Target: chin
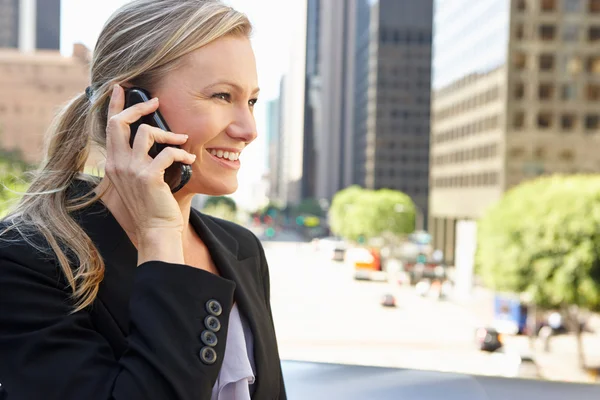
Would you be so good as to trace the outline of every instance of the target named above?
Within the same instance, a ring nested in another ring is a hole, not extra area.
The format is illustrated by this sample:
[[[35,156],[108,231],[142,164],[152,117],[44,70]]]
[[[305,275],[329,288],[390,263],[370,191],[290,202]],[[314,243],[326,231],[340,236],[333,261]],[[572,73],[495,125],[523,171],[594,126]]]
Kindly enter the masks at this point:
[[[237,178],[233,179],[224,179],[220,181],[215,180],[199,182],[195,182],[192,177],[192,180],[185,186],[187,190],[196,194],[202,194],[212,196],[223,196],[233,194],[238,188],[238,183]]]

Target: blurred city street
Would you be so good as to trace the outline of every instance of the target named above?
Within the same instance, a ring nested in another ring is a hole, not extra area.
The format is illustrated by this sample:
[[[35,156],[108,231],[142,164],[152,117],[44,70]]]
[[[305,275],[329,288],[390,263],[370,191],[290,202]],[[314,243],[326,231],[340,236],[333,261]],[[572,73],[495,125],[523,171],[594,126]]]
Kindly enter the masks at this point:
[[[352,265],[330,261],[325,254],[315,251],[310,244],[297,241],[294,233],[281,234],[277,241],[263,241],[271,271],[271,300],[282,359],[394,367],[513,377],[536,378],[542,371],[535,361],[521,364],[520,355],[530,355],[526,337],[507,338],[506,353],[488,353],[479,351],[475,345],[474,336],[476,328],[488,324],[493,316],[493,297],[486,291],[475,291],[473,299],[467,304],[458,304],[451,301],[439,301],[418,296],[413,288],[393,285],[385,281],[354,281]],[[557,359],[575,360],[575,347],[568,338],[555,338],[555,350],[538,358],[547,367],[544,376],[549,379],[580,381],[587,379],[568,363],[557,363]],[[390,308],[379,305],[383,296],[389,293],[395,295],[397,307]],[[588,347],[598,346],[599,341],[589,342]]]

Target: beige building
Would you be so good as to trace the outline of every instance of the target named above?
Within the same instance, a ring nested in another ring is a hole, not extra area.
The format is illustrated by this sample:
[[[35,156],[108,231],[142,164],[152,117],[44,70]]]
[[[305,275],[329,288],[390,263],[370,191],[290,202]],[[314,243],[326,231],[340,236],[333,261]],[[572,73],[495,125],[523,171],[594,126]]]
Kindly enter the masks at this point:
[[[34,164],[41,160],[45,133],[58,109],[71,98],[85,90],[89,80],[89,52],[83,45],[75,45],[73,57],[64,57],[57,51],[40,51],[24,53],[14,49],[0,49],[0,145],[3,149],[20,151],[24,160]]]
[[[432,113],[429,229],[433,236],[435,246],[444,251],[448,262],[454,262],[456,222],[462,220],[475,220],[507,190],[525,180],[544,174],[600,171],[600,27],[600,0],[482,0],[475,12],[470,1],[459,0],[452,2],[440,0],[437,8],[434,47],[434,91],[432,97]]]

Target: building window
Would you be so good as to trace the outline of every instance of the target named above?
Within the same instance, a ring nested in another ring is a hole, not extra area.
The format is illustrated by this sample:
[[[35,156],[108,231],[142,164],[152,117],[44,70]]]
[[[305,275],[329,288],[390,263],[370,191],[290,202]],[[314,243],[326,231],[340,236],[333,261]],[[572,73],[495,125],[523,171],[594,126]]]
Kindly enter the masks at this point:
[[[542,41],[550,41],[554,40],[556,31],[556,29],[554,25],[544,24],[539,26],[539,36]]]
[[[525,154],[525,149],[522,147],[512,147],[509,151],[508,153],[510,158],[520,158],[524,156]]]
[[[575,126],[576,116],[573,114],[563,114],[561,117],[561,128],[566,131],[568,131],[572,130]]]
[[[587,71],[595,75],[600,75],[600,56],[596,55],[588,57],[587,67]]]
[[[563,0],[563,11],[567,12],[568,13],[574,12],[578,12],[582,11],[582,0]]]
[[[588,39],[590,42],[594,42],[600,40],[600,26],[593,26],[589,28],[588,33]]]
[[[521,99],[523,99],[525,96],[525,87],[523,83],[521,82],[516,82],[514,88],[514,98],[518,100]]]
[[[552,124],[552,113],[548,112],[540,112],[539,114],[538,112],[537,122],[538,128],[545,129],[551,128]]]
[[[557,10],[556,9],[556,0],[541,0],[541,10],[545,12],[549,12]]]
[[[562,84],[562,89],[561,94],[562,100],[575,100],[577,97],[577,88],[576,84],[572,83]]]
[[[577,42],[579,39],[579,33],[580,29],[579,26],[571,24],[566,24],[563,28],[563,35],[562,37],[565,42]]]
[[[525,53],[523,52],[516,52],[514,55],[513,59],[514,65],[517,70],[524,70],[526,67],[527,61],[527,57]]]
[[[525,31],[525,27],[523,23],[518,23],[515,28],[515,37],[520,40],[522,40],[526,38]]]
[[[537,160],[544,160],[546,156],[546,149],[543,147],[539,147],[535,149],[534,154],[534,158]]]
[[[516,7],[518,11],[526,11],[527,5],[527,1],[525,0],[517,0],[516,3]]]
[[[600,99],[600,84],[596,83],[589,83],[587,86],[587,91],[586,89],[587,95],[587,99],[590,101],[599,101]]]
[[[524,111],[517,111],[514,113],[513,120],[513,127],[516,129],[520,129],[524,127],[525,123],[525,115]]]
[[[589,11],[592,13],[600,13],[600,0],[589,0]]]
[[[563,161],[567,162],[571,162],[575,159],[573,151],[566,149],[564,150],[562,150],[559,154],[559,158]]]
[[[585,126],[587,130],[597,130],[600,126],[600,118],[598,115],[594,115],[590,114],[585,117]]]
[[[551,83],[540,83],[538,91],[538,95],[540,100],[549,100],[553,98],[554,96],[554,85]]]
[[[554,55],[552,54],[544,53],[539,56],[539,69],[543,71],[549,71],[553,70],[554,66]]]

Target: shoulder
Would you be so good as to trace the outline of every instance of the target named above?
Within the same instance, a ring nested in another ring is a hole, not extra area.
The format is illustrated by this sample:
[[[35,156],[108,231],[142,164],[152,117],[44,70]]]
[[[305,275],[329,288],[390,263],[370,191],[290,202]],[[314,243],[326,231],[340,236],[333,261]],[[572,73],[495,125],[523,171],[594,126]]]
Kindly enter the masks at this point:
[[[42,274],[56,281],[62,277],[59,270],[55,255],[47,241],[41,232],[24,226],[17,220],[2,220],[0,223],[0,274],[7,273],[8,268],[3,268],[8,264]]]
[[[218,231],[231,237],[238,243],[240,256],[258,256],[262,251],[262,246],[256,235],[250,230],[234,222],[203,214],[196,210],[196,212],[200,215],[207,225],[213,232]]]

